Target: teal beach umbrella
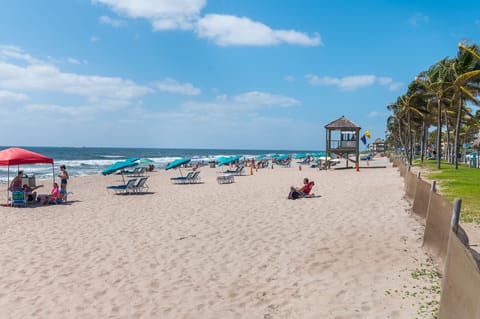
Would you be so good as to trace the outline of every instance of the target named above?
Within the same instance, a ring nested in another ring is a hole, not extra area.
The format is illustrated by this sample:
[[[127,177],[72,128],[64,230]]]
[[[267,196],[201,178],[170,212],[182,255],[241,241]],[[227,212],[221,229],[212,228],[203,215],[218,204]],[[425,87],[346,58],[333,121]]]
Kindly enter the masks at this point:
[[[168,169],[177,168],[178,166],[181,176],[183,176],[183,175],[180,168],[181,166],[190,162],[192,160],[189,158],[182,158],[180,159],[174,160],[174,161],[168,164],[165,168],[165,170],[170,170]]]
[[[235,156],[227,158],[226,158],[219,162],[218,165],[219,166],[221,166],[232,163],[240,159],[242,157],[240,156]]]

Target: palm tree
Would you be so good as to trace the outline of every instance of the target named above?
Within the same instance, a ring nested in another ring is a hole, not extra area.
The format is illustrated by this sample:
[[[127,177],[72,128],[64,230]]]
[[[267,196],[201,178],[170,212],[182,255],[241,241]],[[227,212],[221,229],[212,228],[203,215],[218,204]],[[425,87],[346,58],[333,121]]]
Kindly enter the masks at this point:
[[[416,82],[423,87],[426,92],[425,94],[433,99],[437,106],[436,114],[437,122],[436,152],[437,165],[437,169],[440,169],[441,165],[441,144],[442,140],[441,136],[442,132],[442,111],[445,107],[446,102],[448,101],[449,91],[451,91],[452,81],[452,71],[451,67],[452,61],[446,58],[431,66],[426,72],[422,72],[416,79]]]
[[[478,47],[474,46],[466,46],[460,43],[459,44],[459,51],[455,68],[457,76],[453,84],[454,90],[454,96],[453,100],[457,107],[454,148],[454,159],[455,169],[458,169],[458,159],[457,154],[459,150],[459,137],[463,115],[463,111],[471,111],[465,107],[465,102],[468,101],[478,106],[480,102],[475,95],[478,95],[480,82],[480,65],[478,62],[480,58],[478,54]]]

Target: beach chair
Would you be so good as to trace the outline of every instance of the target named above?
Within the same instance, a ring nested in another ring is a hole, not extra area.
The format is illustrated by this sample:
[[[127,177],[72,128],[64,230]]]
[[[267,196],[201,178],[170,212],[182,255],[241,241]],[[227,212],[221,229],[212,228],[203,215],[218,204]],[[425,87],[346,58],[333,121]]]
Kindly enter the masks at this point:
[[[291,167],[291,160],[289,157],[288,159],[280,161],[277,161],[276,164],[277,165],[281,167]]]
[[[134,179],[129,179],[126,184],[121,185],[107,186],[106,188],[109,190],[113,190],[116,194],[127,193],[132,192],[134,187],[137,180],[136,178],[132,178]]]
[[[11,201],[12,207],[25,207],[27,206],[27,202],[25,197],[25,193],[22,191],[16,191],[12,192],[12,203]]]
[[[73,192],[66,192],[60,191],[57,198],[52,198],[46,203],[51,204],[59,204],[66,203],[67,201],[68,196],[73,194]]]
[[[244,167],[245,166],[241,165],[236,168],[237,169],[231,170],[226,170],[225,173],[228,174],[232,174],[236,176],[239,176],[243,174]]]
[[[146,168],[144,167],[135,167],[133,171],[130,172],[126,175],[129,177],[140,177],[144,176],[145,172],[146,172]]]
[[[145,192],[148,188],[148,184],[147,186],[146,182],[148,178],[149,177],[143,177],[138,180],[137,184],[134,185],[132,190],[133,190],[134,193],[140,193]]]
[[[234,175],[230,174],[225,174],[217,177],[217,182],[220,184],[227,184],[234,183]]]
[[[193,174],[187,179],[186,183],[189,184],[195,184],[200,182],[200,176],[199,178],[200,171],[196,170],[198,171],[193,172]]]
[[[136,167],[133,172],[128,176],[133,177],[141,177],[145,176],[146,172],[147,171],[145,167]]]
[[[187,183],[194,173],[195,172],[189,172],[186,176],[176,177],[170,178],[171,182],[175,184],[183,184]]]

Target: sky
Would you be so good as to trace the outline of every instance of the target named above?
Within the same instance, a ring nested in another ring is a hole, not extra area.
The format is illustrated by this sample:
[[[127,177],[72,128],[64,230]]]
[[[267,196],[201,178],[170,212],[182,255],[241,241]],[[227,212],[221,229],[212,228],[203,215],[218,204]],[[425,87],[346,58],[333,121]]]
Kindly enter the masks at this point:
[[[2,134],[0,145],[23,146],[132,147],[316,150],[325,150],[325,125],[344,115],[372,134],[369,142],[385,136],[386,119],[390,115],[386,107],[402,94],[415,76],[443,58],[456,56],[459,40],[480,44],[480,1],[452,1],[377,1],[241,0],[16,0],[0,3],[0,122]]]

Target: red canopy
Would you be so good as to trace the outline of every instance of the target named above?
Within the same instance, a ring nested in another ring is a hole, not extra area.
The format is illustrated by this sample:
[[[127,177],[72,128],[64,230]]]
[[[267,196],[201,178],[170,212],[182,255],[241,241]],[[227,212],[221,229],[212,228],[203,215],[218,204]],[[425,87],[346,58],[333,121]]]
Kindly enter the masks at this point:
[[[20,148],[11,148],[0,151],[0,166],[20,165],[25,164],[32,164],[49,163],[53,164],[53,159],[37,153],[27,150]]]

